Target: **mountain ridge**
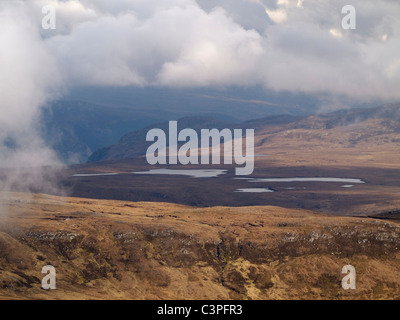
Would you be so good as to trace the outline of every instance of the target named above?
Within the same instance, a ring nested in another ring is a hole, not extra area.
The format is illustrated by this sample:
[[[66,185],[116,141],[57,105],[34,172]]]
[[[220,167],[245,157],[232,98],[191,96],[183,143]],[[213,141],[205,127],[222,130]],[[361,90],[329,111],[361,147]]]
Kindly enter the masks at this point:
[[[277,115],[246,121],[239,124],[217,120],[209,117],[185,117],[178,120],[178,130],[186,128],[191,128],[199,132],[200,129],[211,129],[215,128],[220,130],[225,128],[232,129],[255,129],[256,136],[261,136],[265,134],[284,132],[288,130],[329,130],[337,128],[350,127],[357,124],[362,124],[386,127],[388,133],[400,133],[400,104],[388,104],[382,106],[365,109],[349,109],[336,111],[324,114],[320,114],[308,116]],[[148,131],[153,128],[159,128],[168,131],[168,120],[157,124],[153,124],[142,129],[128,133],[121,138],[116,144],[97,150],[89,157],[88,162],[95,162],[107,160],[127,159],[144,156],[149,145],[145,138]],[[373,120],[381,120],[381,122],[373,122]],[[379,134],[379,130],[375,133]]]

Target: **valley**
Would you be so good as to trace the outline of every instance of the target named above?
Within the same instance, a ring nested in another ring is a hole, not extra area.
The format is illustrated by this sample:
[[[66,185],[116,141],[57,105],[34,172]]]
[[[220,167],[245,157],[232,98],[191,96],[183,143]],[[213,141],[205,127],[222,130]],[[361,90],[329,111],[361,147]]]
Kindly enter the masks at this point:
[[[63,184],[73,196],[134,201],[150,201],[169,202],[203,207],[214,206],[237,206],[270,205],[311,210],[330,214],[364,216],[380,214],[400,208],[400,118],[398,105],[389,105],[372,109],[343,111],[301,118],[279,117],[280,121],[273,121],[268,118],[244,122],[242,128],[255,128],[255,157],[254,172],[249,176],[235,176],[235,167],[230,165],[149,165],[145,158],[146,149],[145,138],[146,129],[126,135],[116,144],[93,154],[97,161],[70,167],[65,173]],[[188,170],[220,170],[220,175],[200,178],[172,174],[174,170],[184,172]],[[197,123],[196,130],[207,124],[207,119],[185,119],[180,126],[189,126],[191,121]],[[275,192],[262,193],[234,192],[244,188],[266,188]],[[221,129],[224,124],[212,121],[210,125]],[[87,174],[105,174],[109,176],[87,176]],[[298,181],[289,181],[283,182],[278,179],[294,179]],[[157,172],[164,172],[169,170],[169,174],[153,174]],[[168,122],[158,127],[168,126]],[[76,174],[86,175],[77,178]],[[130,150],[136,150],[133,155]]]

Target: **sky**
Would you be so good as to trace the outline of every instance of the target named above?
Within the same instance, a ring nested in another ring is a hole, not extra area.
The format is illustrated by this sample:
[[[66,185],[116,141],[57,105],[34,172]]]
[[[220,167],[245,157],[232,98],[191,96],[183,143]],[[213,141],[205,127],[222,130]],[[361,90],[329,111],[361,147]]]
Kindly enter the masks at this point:
[[[197,88],[238,86],[243,87],[259,86],[265,89],[315,95],[322,93],[344,96],[361,101],[371,99],[400,100],[400,2],[396,0],[210,0],[88,0],[0,0],[0,143],[0,159],[1,163],[41,163],[44,157],[50,163],[56,160],[40,138],[37,119],[44,104],[60,97],[71,88],[90,86],[107,87],[132,86],[142,87]],[[356,8],[356,30],[342,29],[342,7],[349,4]],[[47,11],[42,11],[47,5],[55,9],[56,29],[44,29],[42,21],[48,18]],[[15,150],[32,149],[27,160]]]
[[[2,57],[1,61],[2,77],[25,75],[26,87],[35,90],[29,82],[34,78],[43,96],[50,95],[72,86],[157,86],[170,87],[259,86],[278,91],[282,90],[315,94],[326,92],[360,98],[379,98],[398,99],[400,79],[400,2],[395,0],[350,0],[356,11],[356,30],[344,30],[341,25],[343,17],[342,7],[350,1],[304,0],[78,0],[42,0],[20,1],[0,0],[0,13],[3,17],[1,36]],[[55,8],[56,18],[56,30],[43,30],[41,21],[46,16],[41,11],[46,5]],[[35,66],[41,65],[39,76],[35,74]],[[10,86],[8,82],[1,79],[2,86]]]
[[[356,30],[346,30],[342,29],[342,7],[350,1],[302,0],[114,0],[33,1],[28,7],[30,19],[39,13],[35,23],[40,25],[40,7],[50,4],[57,9],[57,30],[39,30],[42,43],[47,53],[55,60],[64,85],[123,86],[127,85],[181,87],[236,86],[260,86],[270,89],[316,94],[322,92],[347,95],[358,98],[399,98],[400,68],[400,1],[355,0],[350,2],[356,10]]]

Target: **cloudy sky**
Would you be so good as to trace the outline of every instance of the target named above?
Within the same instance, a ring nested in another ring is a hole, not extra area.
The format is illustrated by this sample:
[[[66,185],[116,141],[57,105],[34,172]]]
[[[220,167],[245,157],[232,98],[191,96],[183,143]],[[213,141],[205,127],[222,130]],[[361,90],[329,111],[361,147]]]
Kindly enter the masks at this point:
[[[59,97],[70,88],[80,86],[127,86],[198,87],[259,86],[269,89],[312,94],[327,93],[347,96],[353,99],[400,99],[400,1],[393,0],[208,0],[0,0],[0,139],[7,148],[16,144],[29,146],[41,154],[40,139],[29,133],[36,125],[41,106],[50,99]],[[342,25],[342,6],[350,4],[356,8],[356,30],[343,30]],[[42,8],[46,6],[54,7],[56,14],[56,30],[45,30],[42,26],[43,15]],[[0,151],[0,161],[10,160],[10,153]]]
[[[20,30],[9,29],[3,34],[1,45],[11,51],[21,49],[25,45],[33,48],[18,53],[27,57],[5,57],[14,60],[23,59],[28,76],[34,76],[28,63],[37,64],[41,58],[49,61],[41,63],[41,75],[46,78],[50,72],[62,86],[96,85],[103,86],[120,86],[131,85],[142,86],[197,87],[238,85],[243,86],[259,85],[276,90],[302,91],[308,93],[328,92],[360,97],[364,96],[399,98],[400,66],[400,2],[395,0],[350,0],[357,12],[357,30],[344,30],[341,26],[343,15],[340,9],[350,1],[332,0],[115,0],[68,0],[63,1],[47,0],[17,1],[1,0],[1,15],[6,15],[10,20],[1,23],[12,25]],[[41,8],[47,4],[56,8],[57,30],[45,30],[41,28],[42,13]],[[8,77],[11,69],[1,74]]]

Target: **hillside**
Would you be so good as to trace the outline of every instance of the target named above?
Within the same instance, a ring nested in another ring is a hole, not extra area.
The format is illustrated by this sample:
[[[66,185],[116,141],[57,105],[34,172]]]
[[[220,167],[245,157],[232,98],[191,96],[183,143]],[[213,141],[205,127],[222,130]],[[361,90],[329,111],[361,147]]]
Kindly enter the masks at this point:
[[[281,152],[286,152],[286,145],[289,150],[293,147],[304,151],[303,147],[321,149],[325,147],[337,149],[347,149],[359,144],[361,147],[370,149],[385,144],[390,144],[394,147],[400,146],[400,104],[390,104],[368,109],[354,109],[342,110],[325,114],[315,115],[304,117],[288,115],[275,115],[264,118],[248,121],[238,124],[231,123],[204,117],[186,117],[178,120],[178,129],[191,128],[196,130],[218,128],[216,129],[230,128],[255,129],[256,137],[256,154],[266,153],[271,154],[270,149],[274,150],[279,143]],[[148,147],[152,143],[146,142],[146,133],[153,128],[160,128],[168,133],[168,120],[130,133],[120,139],[118,143],[94,152],[89,158],[89,162],[94,162],[108,160],[126,159],[144,156]],[[297,156],[293,155],[288,161],[294,161]]]
[[[167,121],[150,125],[142,129],[126,134],[115,144],[101,149],[95,152],[89,157],[88,162],[94,162],[108,160],[125,159],[139,157],[145,155],[148,147],[152,143],[146,141],[146,136],[148,131],[154,128],[162,129],[164,132],[168,133],[169,121]],[[220,130],[227,128],[235,128],[234,123],[223,121],[207,117],[197,116],[195,117],[185,117],[178,120],[178,132],[183,129],[190,128],[194,130],[199,134],[200,130],[208,128],[211,129],[216,128]]]
[[[366,218],[331,217],[302,210],[285,209],[271,206],[230,208],[226,207],[199,208],[163,203],[134,203],[130,202],[81,199],[17,193],[1,193],[0,202],[2,217],[0,229],[0,298],[33,299],[400,299],[399,224]],[[46,291],[40,288],[42,266],[52,264],[57,271],[57,290]],[[345,290],[341,288],[342,266],[352,264],[357,272],[357,290]]]
[[[341,166],[385,168],[385,167],[398,168],[400,161],[399,155],[400,139],[400,104],[394,104],[371,109],[362,109],[341,111],[323,115],[314,115],[277,128],[267,126],[258,131],[256,142],[256,153],[271,153],[271,160],[282,161],[287,165],[326,166],[324,167]]]
[[[79,101],[69,101],[64,100],[56,102],[44,109],[41,116],[42,120],[42,135],[47,144],[53,148],[61,159],[66,163],[75,163],[86,162],[89,156],[95,151],[105,146],[118,142],[121,136],[131,131],[140,129],[152,123],[166,120],[174,116],[172,112],[151,109],[141,110],[123,107],[115,108],[111,106],[106,106]]]

